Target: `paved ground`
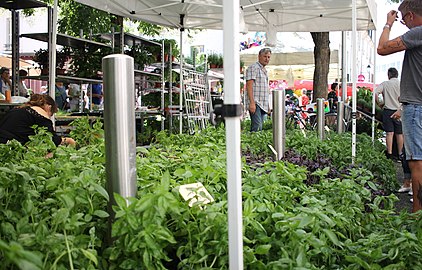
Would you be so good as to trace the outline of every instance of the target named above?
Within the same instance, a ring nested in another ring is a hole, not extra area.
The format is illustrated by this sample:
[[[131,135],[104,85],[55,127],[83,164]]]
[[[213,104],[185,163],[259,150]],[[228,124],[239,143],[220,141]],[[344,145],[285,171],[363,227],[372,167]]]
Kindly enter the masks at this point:
[[[411,196],[406,193],[395,193],[399,200],[396,204],[396,207],[398,211],[401,211],[406,210],[410,212],[412,211],[412,204],[410,201]],[[403,172],[402,168],[401,163],[395,162],[396,169],[398,182],[401,184],[403,183]]]

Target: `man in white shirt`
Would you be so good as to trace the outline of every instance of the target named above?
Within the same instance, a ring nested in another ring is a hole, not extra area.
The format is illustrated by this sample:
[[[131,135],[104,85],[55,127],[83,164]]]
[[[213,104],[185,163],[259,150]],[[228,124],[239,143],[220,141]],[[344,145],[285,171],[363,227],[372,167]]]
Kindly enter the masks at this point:
[[[399,156],[402,152],[403,146],[403,141],[402,124],[400,120],[392,118],[392,116],[395,112],[401,108],[399,100],[400,92],[400,82],[398,78],[398,71],[393,67],[388,69],[387,75],[389,80],[381,83],[376,89],[377,96],[382,93],[383,101],[383,105],[379,102],[380,100],[376,99],[377,103],[383,108],[383,124],[386,135],[387,157],[391,159],[393,158],[393,137],[396,136],[397,146],[397,152]]]

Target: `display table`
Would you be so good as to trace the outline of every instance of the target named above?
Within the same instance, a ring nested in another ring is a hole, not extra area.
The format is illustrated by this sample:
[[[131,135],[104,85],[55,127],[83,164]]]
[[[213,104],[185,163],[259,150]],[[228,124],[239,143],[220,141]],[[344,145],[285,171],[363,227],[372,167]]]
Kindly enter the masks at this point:
[[[152,116],[154,117],[162,114],[160,110],[156,109],[149,109],[145,110],[136,110],[135,113],[135,118],[137,119],[141,119],[141,120]]]
[[[96,116],[88,115],[56,115],[55,118],[55,130],[57,134],[61,135],[65,135],[69,133],[72,129],[70,125],[70,123],[77,119],[84,117],[88,118],[88,119],[90,123],[91,124],[97,120],[101,120],[104,118],[101,116],[94,115]]]
[[[5,102],[1,101],[0,104],[0,108],[9,108],[9,109],[14,107],[23,105],[25,103],[19,103]]]
[[[82,117],[86,117],[90,120],[94,120],[101,119],[103,118],[100,116],[90,116],[88,115],[84,116],[66,115],[56,115],[55,117],[56,123],[57,121],[70,122],[74,120]]]
[[[4,101],[0,102],[0,121],[8,111],[16,107],[23,105],[23,103],[13,103],[3,102]]]

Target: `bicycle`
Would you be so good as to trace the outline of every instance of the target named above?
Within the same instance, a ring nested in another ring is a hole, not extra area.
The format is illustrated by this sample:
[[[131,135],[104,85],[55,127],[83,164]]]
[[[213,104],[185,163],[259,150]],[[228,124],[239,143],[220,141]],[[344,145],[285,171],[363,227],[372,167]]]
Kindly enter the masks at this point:
[[[298,129],[307,130],[315,130],[317,125],[316,118],[316,114],[309,110],[307,111],[303,110],[301,107],[293,105],[287,112],[286,123],[286,128],[295,129],[300,128]]]

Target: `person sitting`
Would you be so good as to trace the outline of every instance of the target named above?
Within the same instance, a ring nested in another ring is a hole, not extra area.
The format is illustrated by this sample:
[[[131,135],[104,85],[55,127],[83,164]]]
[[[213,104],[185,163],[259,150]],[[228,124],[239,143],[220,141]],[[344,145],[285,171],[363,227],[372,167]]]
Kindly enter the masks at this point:
[[[98,106],[102,104],[103,91],[102,90],[102,84],[93,84],[92,87],[92,102],[93,104]]]
[[[63,83],[64,82],[56,81],[55,88],[55,98],[58,109],[62,110],[66,110],[68,106],[67,98],[68,98],[66,91],[66,88]]]
[[[103,103],[103,84],[101,83],[94,83],[96,84],[91,84],[91,94],[92,92],[91,100],[93,109],[99,109]],[[101,80],[103,79],[102,74],[101,72],[97,72],[96,79]],[[89,91],[88,94],[90,94]]]
[[[6,143],[10,140],[14,139],[18,141],[22,144],[26,143],[30,140],[29,137],[35,135],[35,131],[32,126],[36,125],[39,127],[46,127],[48,131],[52,133],[53,135],[52,139],[56,146],[61,144],[68,145],[74,145],[77,143],[71,138],[61,137],[56,134],[53,128],[53,124],[50,118],[59,110],[55,102],[49,95],[33,94],[28,102],[23,105],[8,112],[0,122],[0,143]]]
[[[306,88],[303,88],[301,92],[301,95],[299,101],[299,106],[305,108],[310,102],[310,100],[307,94],[307,92],[308,92]]]
[[[26,97],[28,97],[29,96],[28,89],[24,81],[26,79],[21,77],[26,77],[28,74],[28,72],[22,69],[20,70],[19,71],[19,81],[18,86],[19,92],[19,96]]]
[[[11,83],[10,76],[10,72],[8,68],[4,67],[3,66],[0,70],[0,92],[4,95],[5,95],[7,90],[11,90],[12,85]]]
[[[71,112],[75,112],[80,111],[80,110],[81,90],[79,85],[77,84],[69,84],[68,90],[69,102],[70,110]]]

